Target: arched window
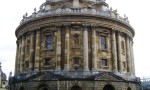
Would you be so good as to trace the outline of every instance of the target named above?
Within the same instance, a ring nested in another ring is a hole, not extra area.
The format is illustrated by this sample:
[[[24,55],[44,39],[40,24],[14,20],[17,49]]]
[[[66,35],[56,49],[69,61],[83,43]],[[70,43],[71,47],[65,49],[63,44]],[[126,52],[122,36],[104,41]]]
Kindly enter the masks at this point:
[[[70,89],[73,90],[82,90],[82,88],[78,86],[74,86]]]
[[[46,47],[47,49],[51,49],[52,48],[53,40],[53,36],[51,35],[47,35],[46,38]]]
[[[124,41],[121,41],[121,44],[122,54],[125,54],[125,48]]]
[[[79,34],[74,34],[73,37],[73,43],[74,47],[73,45],[74,48],[79,48],[80,46],[80,38]]]
[[[106,36],[102,36],[104,35],[100,36],[100,40],[101,44],[100,42],[101,46],[102,51],[103,50],[107,49]]]
[[[105,85],[103,89],[104,90],[115,90],[115,88],[111,85]]]

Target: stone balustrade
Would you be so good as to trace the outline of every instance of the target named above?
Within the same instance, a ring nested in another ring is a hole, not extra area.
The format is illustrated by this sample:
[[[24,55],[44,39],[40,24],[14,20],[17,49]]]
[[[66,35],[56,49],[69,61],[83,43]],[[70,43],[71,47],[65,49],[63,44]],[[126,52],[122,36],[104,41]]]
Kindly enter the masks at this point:
[[[114,11],[109,10],[105,11],[104,10],[96,11],[96,9],[90,8],[91,9],[87,8],[65,8],[63,9],[59,8],[55,10],[50,10],[46,11],[42,10],[42,11],[35,12],[31,15],[30,16],[24,15],[22,20],[20,24],[22,24],[26,22],[27,21],[33,20],[34,19],[38,19],[40,17],[49,16],[53,16],[57,15],[55,16],[60,15],[58,16],[65,15],[73,15],[71,14],[76,15],[88,15],[97,16],[101,16],[103,17],[115,19],[124,23],[129,24],[128,18],[126,17],[122,17],[120,16]]]

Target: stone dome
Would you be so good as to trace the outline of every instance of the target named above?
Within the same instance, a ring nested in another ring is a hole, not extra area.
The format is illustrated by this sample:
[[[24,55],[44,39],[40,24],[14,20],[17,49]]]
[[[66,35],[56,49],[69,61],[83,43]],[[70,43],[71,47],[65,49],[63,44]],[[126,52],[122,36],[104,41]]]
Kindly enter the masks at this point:
[[[36,8],[35,8],[33,13],[31,14],[33,15],[28,15],[28,13],[27,12],[24,16],[23,14],[23,18],[20,23],[21,25],[29,22],[32,21],[43,18],[48,17],[59,16],[76,15],[80,15],[93,16],[105,18],[114,20],[122,23],[128,26],[133,29],[130,25],[128,19],[128,17],[124,15],[124,17],[119,16],[118,12],[116,11],[118,10],[113,10],[113,9],[108,7],[110,6],[105,2],[107,0],[46,0],[46,2],[45,2],[40,6],[38,12]],[[133,36],[134,34],[134,30],[132,30]],[[17,30],[16,33],[17,35]]]

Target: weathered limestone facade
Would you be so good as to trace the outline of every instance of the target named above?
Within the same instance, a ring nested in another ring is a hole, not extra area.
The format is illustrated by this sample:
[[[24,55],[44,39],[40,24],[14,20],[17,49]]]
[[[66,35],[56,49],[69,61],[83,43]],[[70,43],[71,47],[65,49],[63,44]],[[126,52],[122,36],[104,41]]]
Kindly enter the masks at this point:
[[[108,4],[103,0],[46,0],[46,2],[41,5],[39,11],[34,10],[34,13],[30,16],[24,15],[22,20],[19,26],[16,30],[17,43],[15,75],[12,79],[11,86],[12,90],[139,90],[139,83],[135,75],[134,61],[133,50],[133,44],[134,30],[130,25],[126,17],[122,18],[116,11],[108,8]]]
[[[2,70],[1,61],[0,64],[0,90],[6,90],[6,88],[8,85],[8,83],[6,75]]]

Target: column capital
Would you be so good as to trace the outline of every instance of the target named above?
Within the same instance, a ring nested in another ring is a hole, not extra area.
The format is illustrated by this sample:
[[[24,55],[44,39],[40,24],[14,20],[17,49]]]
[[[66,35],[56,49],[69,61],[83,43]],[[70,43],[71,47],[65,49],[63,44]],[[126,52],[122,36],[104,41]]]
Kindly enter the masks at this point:
[[[42,32],[39,30],[37,30],[36,33],[39,34]]]
[[[56,31],[61,31],[61,27],[63,26],[56,26]]]

